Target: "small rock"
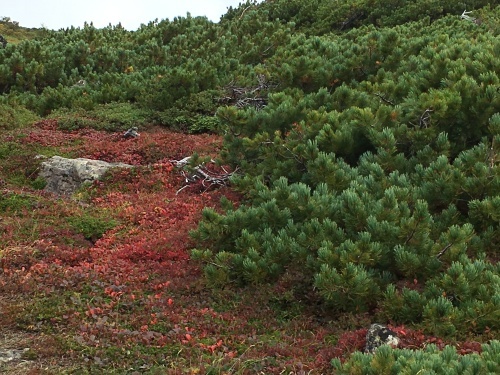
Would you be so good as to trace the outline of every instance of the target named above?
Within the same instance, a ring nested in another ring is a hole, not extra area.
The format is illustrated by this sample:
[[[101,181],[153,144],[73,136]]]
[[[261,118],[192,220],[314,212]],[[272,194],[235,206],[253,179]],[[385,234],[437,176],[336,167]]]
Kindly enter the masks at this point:
[[[26,348],[22,349],[0,349],[0,362],[6,363],[9,362],[20,359],[22,358],[24,354],[30,350],[29,348]]]
[[[383,325],[375,323],[371,325],[367,332],[366,339],[365,353],[374,353],[375,349],[382,345],[390,345],[396,347],[399,343],[399,339],[396,333],[390,329]]]
[[[128,129],[123,135],[124,138],[135,138],[139,137],[138,128],[136,127],[132,127]]]

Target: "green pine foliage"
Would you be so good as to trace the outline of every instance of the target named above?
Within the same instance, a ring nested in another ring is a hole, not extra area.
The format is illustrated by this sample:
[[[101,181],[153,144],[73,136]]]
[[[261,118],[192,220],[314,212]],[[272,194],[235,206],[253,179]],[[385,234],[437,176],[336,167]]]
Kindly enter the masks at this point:
[[[84,128],[102,129],[110,131],[121,131],[126,130],[133,126],[145,126],[149,124],[151,120],[150,111],[145,110],[132,103],[124,102],[115,102],[111,103],[96,105],[91,109],[86,110],[81,108],[73,109],[63,108],[53,111],[49,117],[56,119],[59,129],[67,130],[69,131]]]
[[[468,331],[481,332],[487,327],[498,327],[499,302],[498,257],[498,196],[500,180],[498,158],[500,96],[498,74],[498,39],[489,23],[478,24],[447,13],[454,11],[444,5],[413,22],[408,8],[401,8],[410,18],[382,16],[374,20],[367,13],[364,22],[344,32],[318,33],[311,22],[305,21],[312,9],[300,6],[306,2],[268,2],[264,8],[290,12],[307,32],[294,34],[288,44],[279,46],[265,64],[266,73],[279,83],[280,90],[270,93],[265,109],[224,107],[216,112],[226,128],[225,161],[242,169],[245,174],[232,182],[246,195],[248,204],[221,213],[209,209],[194,236],[209,247],[192,253],[208,264],[207,277],[215,283],[226,283],[231,280],[246,283],[277,281],[289,275],[316,292],[326,304],[339,311],[378,311],[379,316],[401,322],[419,323],[431,333],[452,336]],[[499,14],[486,6],[479,14],[490,20]],[[223,21],[228,23],[236,18],[237,10],[232,10]],[[400,287],[405,279],[410,285]]]
[[[494,374],[500,372],[500,343],[492,340],[490,344],[483,344],[481,354],[475,353],[471,354],[459,355],[454,347],[448,346],[441,350],[433,344],[428,345],[423,351],[415,351],[407,349],[393,349],[388,346],[381,346],[374,355],[358,353],[353,354],[351,358],[345,363],[341,365],[340,360],[333,360],[332,363],[338,374],[415,374],[427,373],[448,375],[471,374]]]
[[[321,35],[327,33],[343,31],[368,24],[385,27],[397,25],[421,19],[425,17],[435,20],[449,14],[461,14],[464,9],[471,10],[487,6],[491,2],[484,0],[470,0],[457,2],[450,0],[443,1],[413,0],[357,0],[337,2],[333,1],[311,0],[306,1],[300,0],[275,0],[265,2],[261,8],[267,11],[271,20],[279,19],[283,22],[293,22],[301,32],[313,35]],[[233,20],[252,2],[248,1],[237,9],[231,9],[223,19]]]
[[[0,104],[0,129],[6,130],[20,128],[30,125],[34,122],[40,118],[36,114],[22,106],[12,103],[14,104],[9,105],[5,104]]]

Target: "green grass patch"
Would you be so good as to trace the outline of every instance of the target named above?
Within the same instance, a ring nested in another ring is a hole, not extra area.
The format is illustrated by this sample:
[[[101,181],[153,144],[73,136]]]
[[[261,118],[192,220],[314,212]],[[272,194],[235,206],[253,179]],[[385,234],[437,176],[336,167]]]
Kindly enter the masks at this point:
[[[30,185],[33,189],[38,190],[42,190],[46,187],[47,183],[47,181],[42,177],[38,177],[36,178],[30,182]]]
[[[28,186],[36,190],[41,190],[46,186],[46,181],[38,175],[39,170],[42,159],[35,157],[38,155],[43,155],[47,157],[51,157],[55,155],[59,155],[65,157],[74,157],[69,153],[61,153],[57,147],[46,147],[38,145],[26,145],[13,141],[2,141],[0,138],[0,178],[6,182],[16,186]]]
[[[67,220],[71,228],[75,231],[82,234],[88,240],[93,242],[99,239],[109,230],[115,227],[118,223],[116,220],[104,217],[102,214],[98,215],[87,213],[82,213],[84,214],[77,215],[67,218]]]
[[[280,321],[286,322],[295,319],[303,314],[304,307],[302,303],[293,295],[293,291],[288,290],[281,294],[270,297],[269,305],[275,313],[277,317]]]
[[[8,192],[0,195],[0,212],[4,213],[11,212],[17,213],[17,212],[34,207],[37,201],[36,198],[29,196],[21,194],[13,193]]]
[[[20,150],[20,146],[17,143],[13,142],[4,142],[0,143],[0,160],[7,159],[9,156],[19,154]]]
[[[22,311],[16,314],[16,324],[18,328],[30,331],[42,331],[48,333],[54,332],[54,326],[62,321],[62,317],[70,307],[67,303],[67,297],[58,293],[56,294],[48,295],[44,296],[40,295],[35,295],[24,303],[22,305]]]
[[[41,161],[36,158],[37,152],[29,149],[19,144],[12,142],[7,142],[3,144],[0,143],[0,178],[9,183],[16,186],[29,186],[38,190],[44,184],[43,180],[38,178],[38,173]]]

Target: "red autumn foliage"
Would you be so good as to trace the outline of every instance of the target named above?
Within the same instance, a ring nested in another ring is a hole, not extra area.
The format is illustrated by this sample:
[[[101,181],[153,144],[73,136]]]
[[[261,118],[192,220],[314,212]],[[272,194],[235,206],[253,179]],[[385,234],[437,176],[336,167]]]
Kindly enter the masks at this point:
[[[216,135],[203,134],[186,136],[185,134],[173,132],[162,128],[156,128],[146,132],[142,132],[139,138],[124,138],[121,132],[110,133],[86,128],[70,131],[58,131],[57,120],[51,119],[37,122],[34,128],[23,139],[23,143],[45,146],[59,147],[62,153],[70,153],[76,157],[104,160],[110,162],[122,162],[134,165],[146,165],[160,162],[161,160],[178,159],[191,155],[195,151],[201,154],[211,154],[216,155],[223,141]]]

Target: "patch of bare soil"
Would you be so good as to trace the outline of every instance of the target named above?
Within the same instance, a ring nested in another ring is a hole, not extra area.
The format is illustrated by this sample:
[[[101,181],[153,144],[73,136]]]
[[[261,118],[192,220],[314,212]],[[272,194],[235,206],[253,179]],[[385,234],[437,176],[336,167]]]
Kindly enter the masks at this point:
[[[43,334],[31,334],[22,332],[4,331],[0,331],[0,374],[18,375],[57,374],[67,373],[71,371],[72,366],[68,358],[65,358],[58,353],[53,351],[57,349],[51,337]]]
[[[19,375],[42,375],[71,373],[76,369],[72,363],[70,358],[61,353],[61,346],[53,336],[38,332],[28,332],[16,330],[11,324],[7,324],[14,318],[6,316],[12,314],[11,305],[20,303],[17,301],[11,301],[4,296],[0,296],[0,324],[0,343],[0,374]]]

